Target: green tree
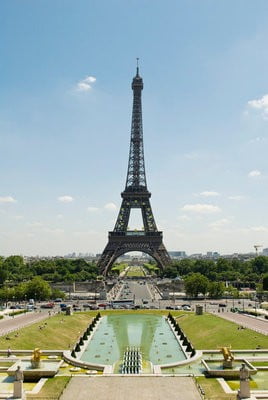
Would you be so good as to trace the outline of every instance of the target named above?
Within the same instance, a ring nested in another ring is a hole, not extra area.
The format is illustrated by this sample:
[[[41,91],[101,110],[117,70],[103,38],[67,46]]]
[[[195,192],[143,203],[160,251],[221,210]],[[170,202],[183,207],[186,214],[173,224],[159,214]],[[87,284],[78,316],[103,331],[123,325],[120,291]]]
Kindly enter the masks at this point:
[[[32,280],[27,283],[26,290],[26,294],[28,299],[31,298],[41,300],[45,300],[50,298],[52,293],[51,289],[49,284],[41,278],[36,276]]]
[[[263,278],[262,282],[263,288],[264,291],[268,291],[268,273],[264,275]]]
[[[209,297],[216,298],[221,298],[223,295],[225,288],[223,282],[209,282],[208,288],[209,296]]]
[[[264,256],[257,256],[259,257],[255,257],[252,261],[251,259],[251,264],[254,272],[258,274],[268,273],[268,257]]]
[[[185,290],[188,296],[189,295],[195,297],[197,297],[199,293],[206,295],[207,291],[208,291],[209,281],[205,276],[198,272],[199,273],[193,273],[185,277],[184,282]]]

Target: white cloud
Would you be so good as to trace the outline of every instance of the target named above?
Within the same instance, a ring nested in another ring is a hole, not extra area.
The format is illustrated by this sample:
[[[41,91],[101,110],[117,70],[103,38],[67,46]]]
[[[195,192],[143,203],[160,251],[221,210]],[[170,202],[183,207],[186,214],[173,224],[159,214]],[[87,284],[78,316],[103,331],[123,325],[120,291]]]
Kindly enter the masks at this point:
[[[229,224],[230,224],[231,221],[228,219],[224,218],[213,222],[209,224],[210,227],[214,229],[219,229]]]
[[[254,232],[268,232],[268,227],[262,226],[254,226],[256,227],[251,227],[250,230]]]
[[[233,196],[229,196],[228,199],[230,200],[239,201],[245,198],[243,197],[245,196],[239,195],[235,195]]]
[[[218,206],[207,204],[187,204],[180,208],[184,211],[188,212],[192,212],[202,214],[209,214],[221,212],[221,210]]]
[[[64,230],[59,228],[46,228],[45,227],[44,232],[51,234],[60,234],[64,233]]]
[[[57,219],[63,219],[63,215],[61,214],[59,214],[55,217],[57,217]]]
[[[184,154],[184,157],[191,160],[198,159],[201,157],[200,153],[197,151],[191,151],[191,152]]]
[[[92,230],[88,230],[90,231],[77,231],[73,232],[73,235],[78,237],[81,236],[85,236],[85,237],[89,236],[96,235],[96,231]]]
[[[17,201],[11,196],[6,196],[4,197],[0,197],[0,203],[14,203]]]
[[[248,177],[253,178],[255,178],[261,176],[261,172],[258,170],[253,170],[248,173]]]
[[[99,210],[99,208],[90,206],[90,207],[87,208],[87,211],[93,213]]]
[[[257,137],[253,138],[250,140],[249,139],[249,143],[260,143],[266,141],[265,137]]]
[[[27,223],[27,226],[34,228],[40,227],[44,226],[42,225],[44,224],[38,221],[35,221],[31,223]]]
[[[24,216],[19,215],[15,215],[14,217],[13,215],[13,219],[18,220],[20,220],[24,219]]]
[[[69,203],[74,201],[74,198],[73,197],[68,195],[63,195],[65,196],[60,196],[57,198],[59,202],[65,203]]]
[[[248,101],[248,106],[253,109],[258,110],[260,111],[262,116],[264,119],[268,119],[268,94],[267,94],[262,97],[261,98]]]
[[[105,209],[110,211],[114,211],[118,208],[117,207],[114,203],[107,203],[104,207]]]
[[[215,197],[220,195],[218,192],[214,191],[204,191],[200,193],[200,196],[209,197]]]
[[[192,219],[188,216],[186,215],[182,215],[178,217],[178,220],[183,221],[189,221]]]
[[[82,92],[88,91],[92,88],[92,84],[96,81],[96,78],[92,76],[87,76],[86,78],[78,82],[76,86],[76,90]]]

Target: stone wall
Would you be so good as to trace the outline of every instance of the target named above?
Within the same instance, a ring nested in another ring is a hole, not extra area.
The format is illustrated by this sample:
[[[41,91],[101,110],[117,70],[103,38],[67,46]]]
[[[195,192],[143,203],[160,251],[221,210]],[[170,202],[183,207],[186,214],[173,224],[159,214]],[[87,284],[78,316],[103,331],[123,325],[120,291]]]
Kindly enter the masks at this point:
[[[54,289],[58,289],[67,293],[83,292],[87,293],[88,292],[94,293],[94,292],[98,293],[101,291],[105,290],[109,291],[113,284],[107,284],[103,281],[99,281],[95,280],[96,281],[81,282],[77,282],[67,283],[65,282],[51,283],[51,287]]]

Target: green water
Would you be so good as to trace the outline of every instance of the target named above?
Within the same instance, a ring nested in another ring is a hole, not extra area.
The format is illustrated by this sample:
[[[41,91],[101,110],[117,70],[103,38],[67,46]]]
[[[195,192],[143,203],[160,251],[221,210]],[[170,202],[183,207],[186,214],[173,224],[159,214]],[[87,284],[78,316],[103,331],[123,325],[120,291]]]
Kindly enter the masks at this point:
[[[255,357],[268,357],[268,351],[258,352],[253,352],[255,351],[248,352],[232,351],[232,355],[233,354],[235,359],[239,358],[246,358],[244,359]],[[208,360],[218,359],[222,360],[223,358],[223,356],[221,352],[220,351],[217,353],[203,353],[205,359]]]
[[[256,375],[252,376],[252,381],[254,381],[257,385],[257,389],[260,390],[268,390],[268,371],[258,371]]]
[[[0,393],[13,393],[13,388],[14,378],[13,376],[9,376],[5,373],[0,373]],[[36,384],[37,383],[28,382],[24,382],[23,384],[24,390],[25,390],[29,391],[33,389]]]
[[[189,374],[193,374],[198,376],[203,375],[206,369],[202,362],[200,360],[193,363],[176,367],[166,368],[161,368],[162,375],[163,374],[184,374],[188,375]]]
[[[186,358],[174,335],[164,317],[157,315],[123,314],[104,316],[103,317],[92,339],[89,343],[81,358],[82,360],[90,363],[107,364],[113,364],[121,360],[125,351],[128,346],[132,346],[139,347],[142,353],[143,360],[151,361],[154,364],[167,364],[181,361]]]
[[[250,384],[251,390],[268,390],[268,371],[258,371],[256,375],[253,375],[250,379]],[[229,385],[231,389],[236,390],[239,388],[240,382],[239,380],[226,380],[226,381]]]
[[[206,362],[208,366],[211,370],[224,370],[223,365],[223,361],[207,361],[206,359]],[[232,364],[232,368],[227,368],[225,369],[239,370],[241,367],[241,361],[233,361]]]

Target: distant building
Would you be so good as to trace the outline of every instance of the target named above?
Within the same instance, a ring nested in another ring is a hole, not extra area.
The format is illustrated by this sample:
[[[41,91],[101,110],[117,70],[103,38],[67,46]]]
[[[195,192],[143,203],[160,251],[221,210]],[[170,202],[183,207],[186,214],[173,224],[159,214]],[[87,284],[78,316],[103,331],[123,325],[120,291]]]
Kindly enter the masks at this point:
[[[206,258],[216,258],[220,257],[220,254],[217,252],[208,251],[206,254]]]
[[[169,251],[168,253],[171,258],[173,259],[186,258],[187,256],[185,251]]]
[[[264,248],[262,252],[263,255],[268,256],[268,248]]]
[[[190,254],[189,258],[196,259],[201,259],[203,257],[202,253],[196,253],[191,255]]]

